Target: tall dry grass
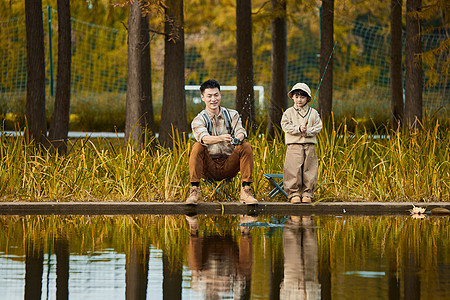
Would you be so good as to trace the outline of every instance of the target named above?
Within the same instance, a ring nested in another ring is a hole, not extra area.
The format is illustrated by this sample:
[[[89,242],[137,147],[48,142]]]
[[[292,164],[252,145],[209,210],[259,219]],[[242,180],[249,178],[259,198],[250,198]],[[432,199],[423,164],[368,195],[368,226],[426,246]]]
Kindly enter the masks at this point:
[[[151,138],[144,147],[138,151],[118,138],[113,140],[84,138],[69,141],[69,153],[63,156],[50,150],[43,150],[32,143],[27,143],[25,137],[9,137],[2,134],[0,138],[0,196],[3,201],[143,201],[185,201],[189,188],[188,160],[192,141],[176,139],[173,151],[156,145]],[[384,129],[389,135],[368,132],[362,127],[350,132],[344,123],[326,128],[318,135],[319,180],[315,198],[320,201],[450,201],[450,133],[441,127],[438,121],[426,120],[421,130],[414,132],[395,132]],[[257,133],[250,137],[254,154],[254,190],[258,199],[274,201],[286,201],[280,196],[270,200],[266,194],[271,188],[263,177],[263,173],[282,173],[286,147],[281,132],[272,141]],[[239,192],[240,177],[236,176],[223,190],[227,198],[221,197],[205,184],[201,186],[206,201],[221,200],[237,200]]]

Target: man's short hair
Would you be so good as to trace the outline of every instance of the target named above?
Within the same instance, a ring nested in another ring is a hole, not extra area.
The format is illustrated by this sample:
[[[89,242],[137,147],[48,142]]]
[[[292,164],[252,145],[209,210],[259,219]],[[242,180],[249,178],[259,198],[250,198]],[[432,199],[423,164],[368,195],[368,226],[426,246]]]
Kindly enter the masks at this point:
[[[203,95],[204,90],[208,88],[212,89],[217,88],[218,88],[220,92],[220,86],[219,82],[214,79],[209,79],[201,84],[200,89],[200,90]]]

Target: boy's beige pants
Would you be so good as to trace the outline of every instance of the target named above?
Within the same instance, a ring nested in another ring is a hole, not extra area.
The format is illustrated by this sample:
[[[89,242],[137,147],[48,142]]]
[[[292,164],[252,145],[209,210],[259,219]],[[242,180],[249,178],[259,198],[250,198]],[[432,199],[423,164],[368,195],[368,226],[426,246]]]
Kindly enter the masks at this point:
[[[318,173],[318,160],[314,144],[288,144],[285,159],[283,175],[284,189],[290,199],[295,196],[313,198],[314,192],[317,185]]]

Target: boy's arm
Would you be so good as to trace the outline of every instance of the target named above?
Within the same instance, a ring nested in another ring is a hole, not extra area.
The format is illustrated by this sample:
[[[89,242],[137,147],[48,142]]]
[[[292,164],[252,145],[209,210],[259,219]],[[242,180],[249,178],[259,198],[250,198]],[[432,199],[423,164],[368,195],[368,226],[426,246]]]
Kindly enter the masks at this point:
[[[285,112],[282,117],[281,122],[281,127],[284,132],[292,135],[296,135],[300,134],[300,128],[298,125],[294,124],[286,112]]]
[[[318,113],[315,109],[314,111],[313,109],[311,118],[313,122],[310,123],[312,123],[310,127],[308,125],[307,129],[306,134],[308,136],[314,136],[318,134],[321,131],[322,127],[322,122]]]

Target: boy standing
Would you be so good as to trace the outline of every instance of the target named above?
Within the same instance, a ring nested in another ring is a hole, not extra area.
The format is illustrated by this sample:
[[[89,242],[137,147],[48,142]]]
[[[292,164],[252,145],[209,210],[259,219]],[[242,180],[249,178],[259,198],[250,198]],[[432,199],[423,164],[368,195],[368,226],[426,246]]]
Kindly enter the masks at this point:
[[[287,146],[283,176],[284,188],[291,202],[295,204],[301,202],[310,203],[314,195],[314,191],[317,185],[318,171],[318,160],[315,148],[316,140],[316,135],[322,130],[322,123],[318,112],[313,108],[306,104],[311,101],[311,92],[309,87],[304,83],[296,83],[287,95],[294,101],[294,105],[286,110],[282,117],[281,126],[285,134],[285,139]]]

